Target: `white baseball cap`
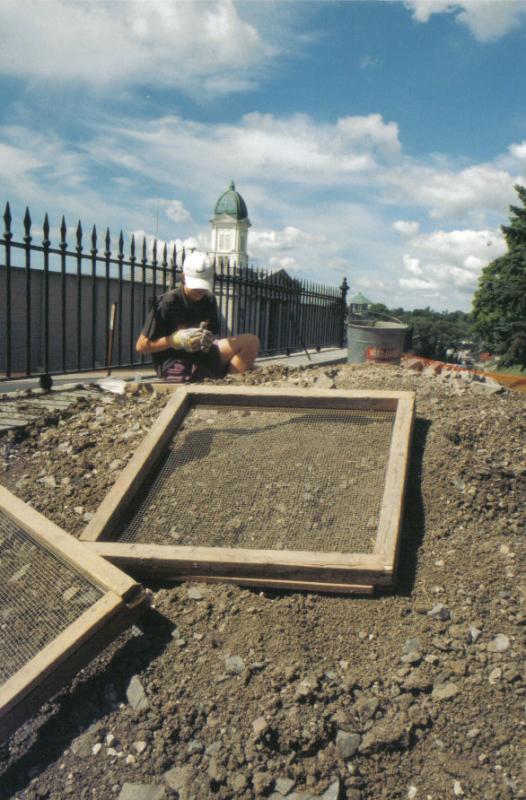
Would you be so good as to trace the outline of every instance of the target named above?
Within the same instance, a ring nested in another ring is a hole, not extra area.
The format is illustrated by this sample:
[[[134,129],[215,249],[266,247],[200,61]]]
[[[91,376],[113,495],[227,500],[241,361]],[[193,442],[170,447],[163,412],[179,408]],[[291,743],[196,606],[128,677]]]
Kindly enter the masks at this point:
[[[214,272],[210,258],[204,252],[194,251],[185,258],[183,266],[183,272],[185,279],[185,285],[190,289],[203,289],[212,293],[213,289]]]

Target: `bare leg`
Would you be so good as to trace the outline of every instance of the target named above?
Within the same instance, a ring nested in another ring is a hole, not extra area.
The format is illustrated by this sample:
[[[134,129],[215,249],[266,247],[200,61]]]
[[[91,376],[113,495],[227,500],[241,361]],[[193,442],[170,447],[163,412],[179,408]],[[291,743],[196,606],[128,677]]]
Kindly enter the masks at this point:
[[[217,341],[217,345],[219,349],[221,363],[225,365],[229,365],[228,372],[235,374],[242,373],[251,368],[258,353],[259,349],[259,340],[257,336],[253,334],[240,334],[240,335],[223,339]]]

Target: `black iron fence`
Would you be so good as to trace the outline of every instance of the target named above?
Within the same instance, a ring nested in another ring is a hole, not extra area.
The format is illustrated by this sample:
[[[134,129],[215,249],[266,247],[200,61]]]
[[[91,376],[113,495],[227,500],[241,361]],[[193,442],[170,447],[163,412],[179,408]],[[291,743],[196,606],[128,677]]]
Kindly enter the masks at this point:
[[[139,244],[132,235],[126,256],[122,230],[113,251],[109,228],[100,240],[94,225],[86,243],[80,221],[76,227],[73,247],[67,243],[68,231],[64,217],[57,233],[58,245],[52,245],[49,219],[46,213],[40,244],[34,241],[30,214],[27,208],[23,221],[24,235],[18,240],[13,237],[11,212],[8,202],[4,215],[5,230],[0,245],[0,379],[89,371],[103,368],[132,367],[146,363],[135,351],[135,342],[152,303],[163,293],[176,287],[180,279],[186,251],[144,238]],[[347,283],[345,278],[340,288],[325,286],[290,277],[286,272],[240,267],[221,259],[216,262],[214,291],[219,305],[222,337],[252,331],[260,337],[262,354],[292,353],[301,349],[344,345]]]

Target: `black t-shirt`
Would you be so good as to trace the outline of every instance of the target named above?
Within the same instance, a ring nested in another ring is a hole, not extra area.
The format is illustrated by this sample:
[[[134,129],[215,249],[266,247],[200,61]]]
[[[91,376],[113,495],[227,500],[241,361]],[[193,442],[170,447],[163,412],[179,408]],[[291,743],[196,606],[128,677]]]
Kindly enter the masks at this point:
[[[181,327],[186,328],[198,328],[201,324],[215,335],[219,334],[219,319],[216,298],[212,295],[206,295],[200,300],[196,302],[190,302],[184,293],[183,288],[180,287],[161,296],[157,305],[150,311],[142,330],[144,336],[153,341],[172,334]],[[159,375],[175,361],[181,359],[186,360],[193,355],[179,349],[170,348],[163,351],[151,354]]]

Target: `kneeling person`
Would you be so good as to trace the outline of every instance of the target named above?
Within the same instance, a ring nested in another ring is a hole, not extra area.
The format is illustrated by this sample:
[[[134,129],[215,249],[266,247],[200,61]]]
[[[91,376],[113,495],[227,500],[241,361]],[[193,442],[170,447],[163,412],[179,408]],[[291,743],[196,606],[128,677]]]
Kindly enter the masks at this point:
[[[137,353],[151,354],[159,377],[171,382],[199,381],[208,378],[221,378],[228,373],[241,373],[251,368],[259,350],[259,338],[252,334],[243,334],[217,340],[219,321],[217,303],[213,293],[213,268],[207,254],[195,251],[185,259],[183,267],[183,282],[180,287],[163,295],[156,307],[151,310],[136,344]]]

